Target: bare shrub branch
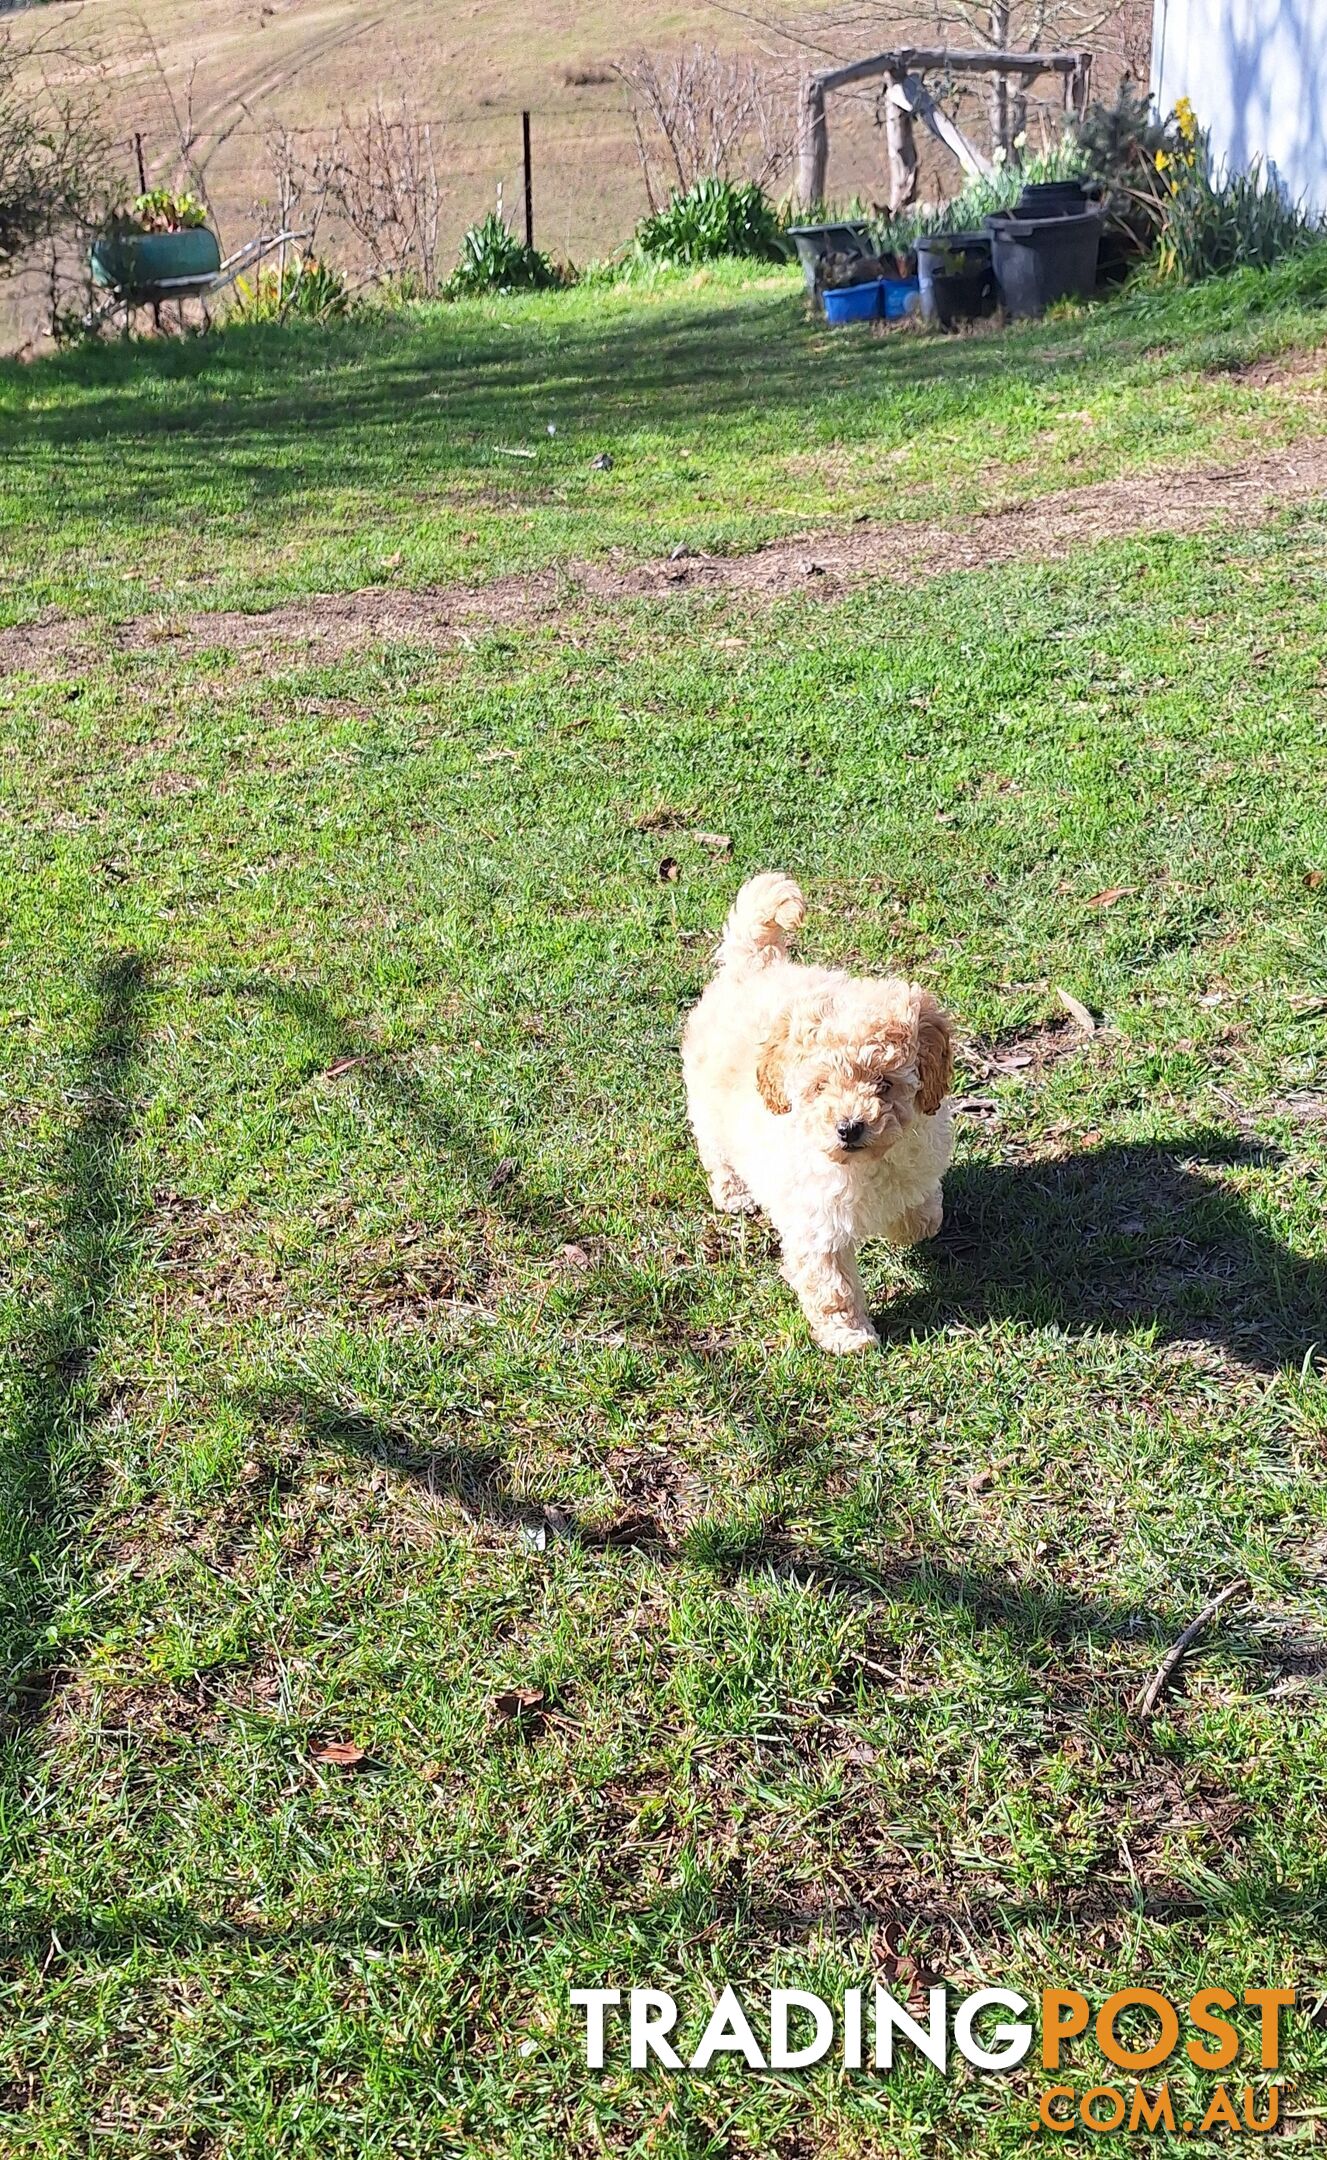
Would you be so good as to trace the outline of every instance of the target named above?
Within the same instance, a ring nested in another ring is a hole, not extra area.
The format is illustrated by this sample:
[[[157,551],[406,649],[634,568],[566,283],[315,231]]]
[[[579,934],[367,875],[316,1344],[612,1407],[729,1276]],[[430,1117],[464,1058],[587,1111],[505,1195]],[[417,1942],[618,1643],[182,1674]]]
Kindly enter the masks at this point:
[[[45,66],[34,62],[33,47],[21,52],[7,28],[0,36],[0,277],[21,268],[34,250],[72,227],[89,230],[101,219],[115,186],[110,144],[97,117],[95,100],[85,92],[58,84]]]
[[[362,247],[373,275],[381,280],[426,294],[436,293],[440,280],[439,247],[444,197],[439,172],[434,126],[403,98],[391,108],[381,98],[355,123],[344,116],[325,154],[325,169],[328,200]]]
[[[671,189],[684,194],[696,181],[709,177],[750,179],[766,187],[790,161],[795,137],[793,102],[787,77],[773,77],[748,58],[720,54],[697,45],[684,53],[660,60],[646,51],[616,64],[614,72],[624,84],[649,207],[655,213]]]
[[[312,253],[320,224],[329,218],[343,237],[353,241],[365,282],[383,282],[410,293],[435,295],[444,277],[439,257],[445,198],[439,167],[438,130],[403,97],[391,107],[381,99],[357,119],[345,114],[329,133],[312,139],[279,128],[268,135],[268,162],[275,185],[275,206],[283,227],[297,225],[309,235],[306,245]]]

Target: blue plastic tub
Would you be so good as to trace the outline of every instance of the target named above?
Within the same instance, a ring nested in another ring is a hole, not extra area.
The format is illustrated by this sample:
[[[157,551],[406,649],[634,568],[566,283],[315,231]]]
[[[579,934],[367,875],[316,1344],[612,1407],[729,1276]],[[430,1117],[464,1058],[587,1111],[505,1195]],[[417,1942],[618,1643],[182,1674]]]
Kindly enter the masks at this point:
[[[920,311],[920,280],[916,277],[909,279],[886,278],[882,281],[883,313],[888,321],[898,321]]]
[[[826,319],[832,326],[857,321],[876,319],[883,313],[887,288],[887,281],[877,280],[846,288],[825,290],[823,296]]]

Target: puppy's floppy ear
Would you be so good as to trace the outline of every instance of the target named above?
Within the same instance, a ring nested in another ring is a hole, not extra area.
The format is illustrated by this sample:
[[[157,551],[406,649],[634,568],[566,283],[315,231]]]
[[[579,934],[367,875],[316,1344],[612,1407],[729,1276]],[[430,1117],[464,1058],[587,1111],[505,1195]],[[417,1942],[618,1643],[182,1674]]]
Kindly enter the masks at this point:
[[[757,1086],[767,1109],[775,1115],[788,1114],[792,1107],[786,1090],[784,1067],[791,1048],[791,1014],[786,1008],[776,1018],[758,1053],[756,1073]]]
[[[918,1070],[919,1074],[918,1107],[925,1114],[934,1114],[939,1108],[950,1087],[953,1069],[953,1028],[949,1017],[929,992],[921,991],[918,997]]]

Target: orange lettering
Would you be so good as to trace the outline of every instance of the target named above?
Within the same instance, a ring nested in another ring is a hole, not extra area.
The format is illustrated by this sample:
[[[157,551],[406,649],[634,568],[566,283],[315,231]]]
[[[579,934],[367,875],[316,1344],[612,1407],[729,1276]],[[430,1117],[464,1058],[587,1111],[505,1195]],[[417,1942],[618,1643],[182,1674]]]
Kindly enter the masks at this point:
[[[1217,2086],[1200,2125],[1202,2132],[1217,2126],[1239,2130],[1240,2125],[1233,2103],[1225,2087]]]
[[[1237,2029],[1227,2021],[1212,2014],[1212,2005],[1226,2010],[1235,2007],[1236,1997],[1228,1990],[1218,1987],[1201,1991],[1192,1997],[1188,2007],[1193,2023],[1203,2032],[1218,2038],[1220,2045],[1207,2050],[1196,2040],[1187,2041],[1185,2051],[1193,2064],[1200,2069],[1215,2071],[1229,2066],[1238,2056],[1240,2043]]]
[[[1294,2006],[1295,1990],[1282,1988],[1254,1988],[1245,1990],[1244,1999],[1245,2005],[1259,2007],[1261,2014],[1261,2068],[1274,2069],[1279,2066],[1280,2009]]]
[[[1245,2086],[1243,2092],[1243,2111],[1245,2124],[1250,2133],[1265,2134],[1278,2126],[1281,2086],[1271,2085],[1267,2094],[1267,2113],[1261,2121],[1256,2119],[1253,2112],[1255,2095],[1253,2086]]]
[[[1042,1991],[1042,2061],[1045,2068],[1057,2070],[1060,2066],[1060,2049],[1062,2040],[1076,2036],[1085,2030],[1090,2014],[1087,1998],[1075,1990],[1051,1989]]]
[[[1156,1990],[1144,1987],[1121,1989],[1109,1997],[1097,2013],[1095,2027],[1098,2043],[1108,2060],[1119,2067],[1132,2071],[1148,2070],[1167,2059],[1177,2045],[1179,2037],[1179,2017],[1172,2004]],[[1125,2048],[1115,2034],[1115,2021],[1122,2010],[1134,2006],[1148,2009],[1158,2018],[1161,2028],[1160,2036],[1151,2046],[1137,2051]]]
[[[1172,2098],[1168,2085],[1163,2084],[1157,2088],[1151,2103],[1140,2086],[1135,2086],[1128,2127],[1131,2132],[1142,2127],[1152,2132],[1163,2126],[1173,2134],[1176,2129]]]
[[[1117,2129],[1123,2121],[1125,2113],[1125,2103],[1123,2095],[1118,2089],[1102,2085],[1092,2088],[1084,2094],[1079,2106],[1079,2115],[1084,2126],[1097,2133],[1104,2133]],[[1107,2099],[1112,2111],[1108,2119],[1101,2118],[1092,2111],[1093,2103],[1103,2098]]]
[[[1039,2120],[1042,2127],[1059,2132],[1066,2132],[1073,2127],[1073,2116],[1056,2116],[1051,2113],[1051,2102],[1058,2098],[1072,2099],[1072,2088],[1066,2085],[1056,2085],[1042,2093],[1039,2104]]]

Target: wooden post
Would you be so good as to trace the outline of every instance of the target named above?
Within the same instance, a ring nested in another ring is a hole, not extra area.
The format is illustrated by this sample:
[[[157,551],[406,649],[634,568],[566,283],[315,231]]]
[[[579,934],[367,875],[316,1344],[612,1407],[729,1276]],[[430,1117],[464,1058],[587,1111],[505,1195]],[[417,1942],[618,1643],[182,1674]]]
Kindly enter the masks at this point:
[[[944,114],[919,76],[914,73],[908,75],[902,84],[896,84],[889,94],[892,101],[902,104],[913,114],[921,118],[930,131],[951,150],[969,176],[988,175],[994,170],[992,161],[986,158],[948,116]]]
[[[532,250],[534,245],[533,228],[533,206],[530,114],[528,110],[523,110],[522,118],[525,231],[526,247]]]
[[[828,141],[824,87],[819,77],[811,76],[804,87],[799,118],[798,141],[797,197],[802,216],[810,216],[823,207],[827,183]]]
[[[1067,79],[1067,102],[1074,116],[1081,120],[1086,112],[1089,100],[1092,57],[1091,51],[1083,51],[1078,54],[1076,62]]]
[[[135,132],[133,142],[140,185],[140,193],[144,194],[148,193],[142,138],[141,132]]]
[[[891,72],[884,104],[884,111],[889,170],[889,200],[891,212],[897,214],[911,205],[916,199],[918,184],[918,157],[911,109],[904,99],[891,94],[902,87],[900,78]]]

